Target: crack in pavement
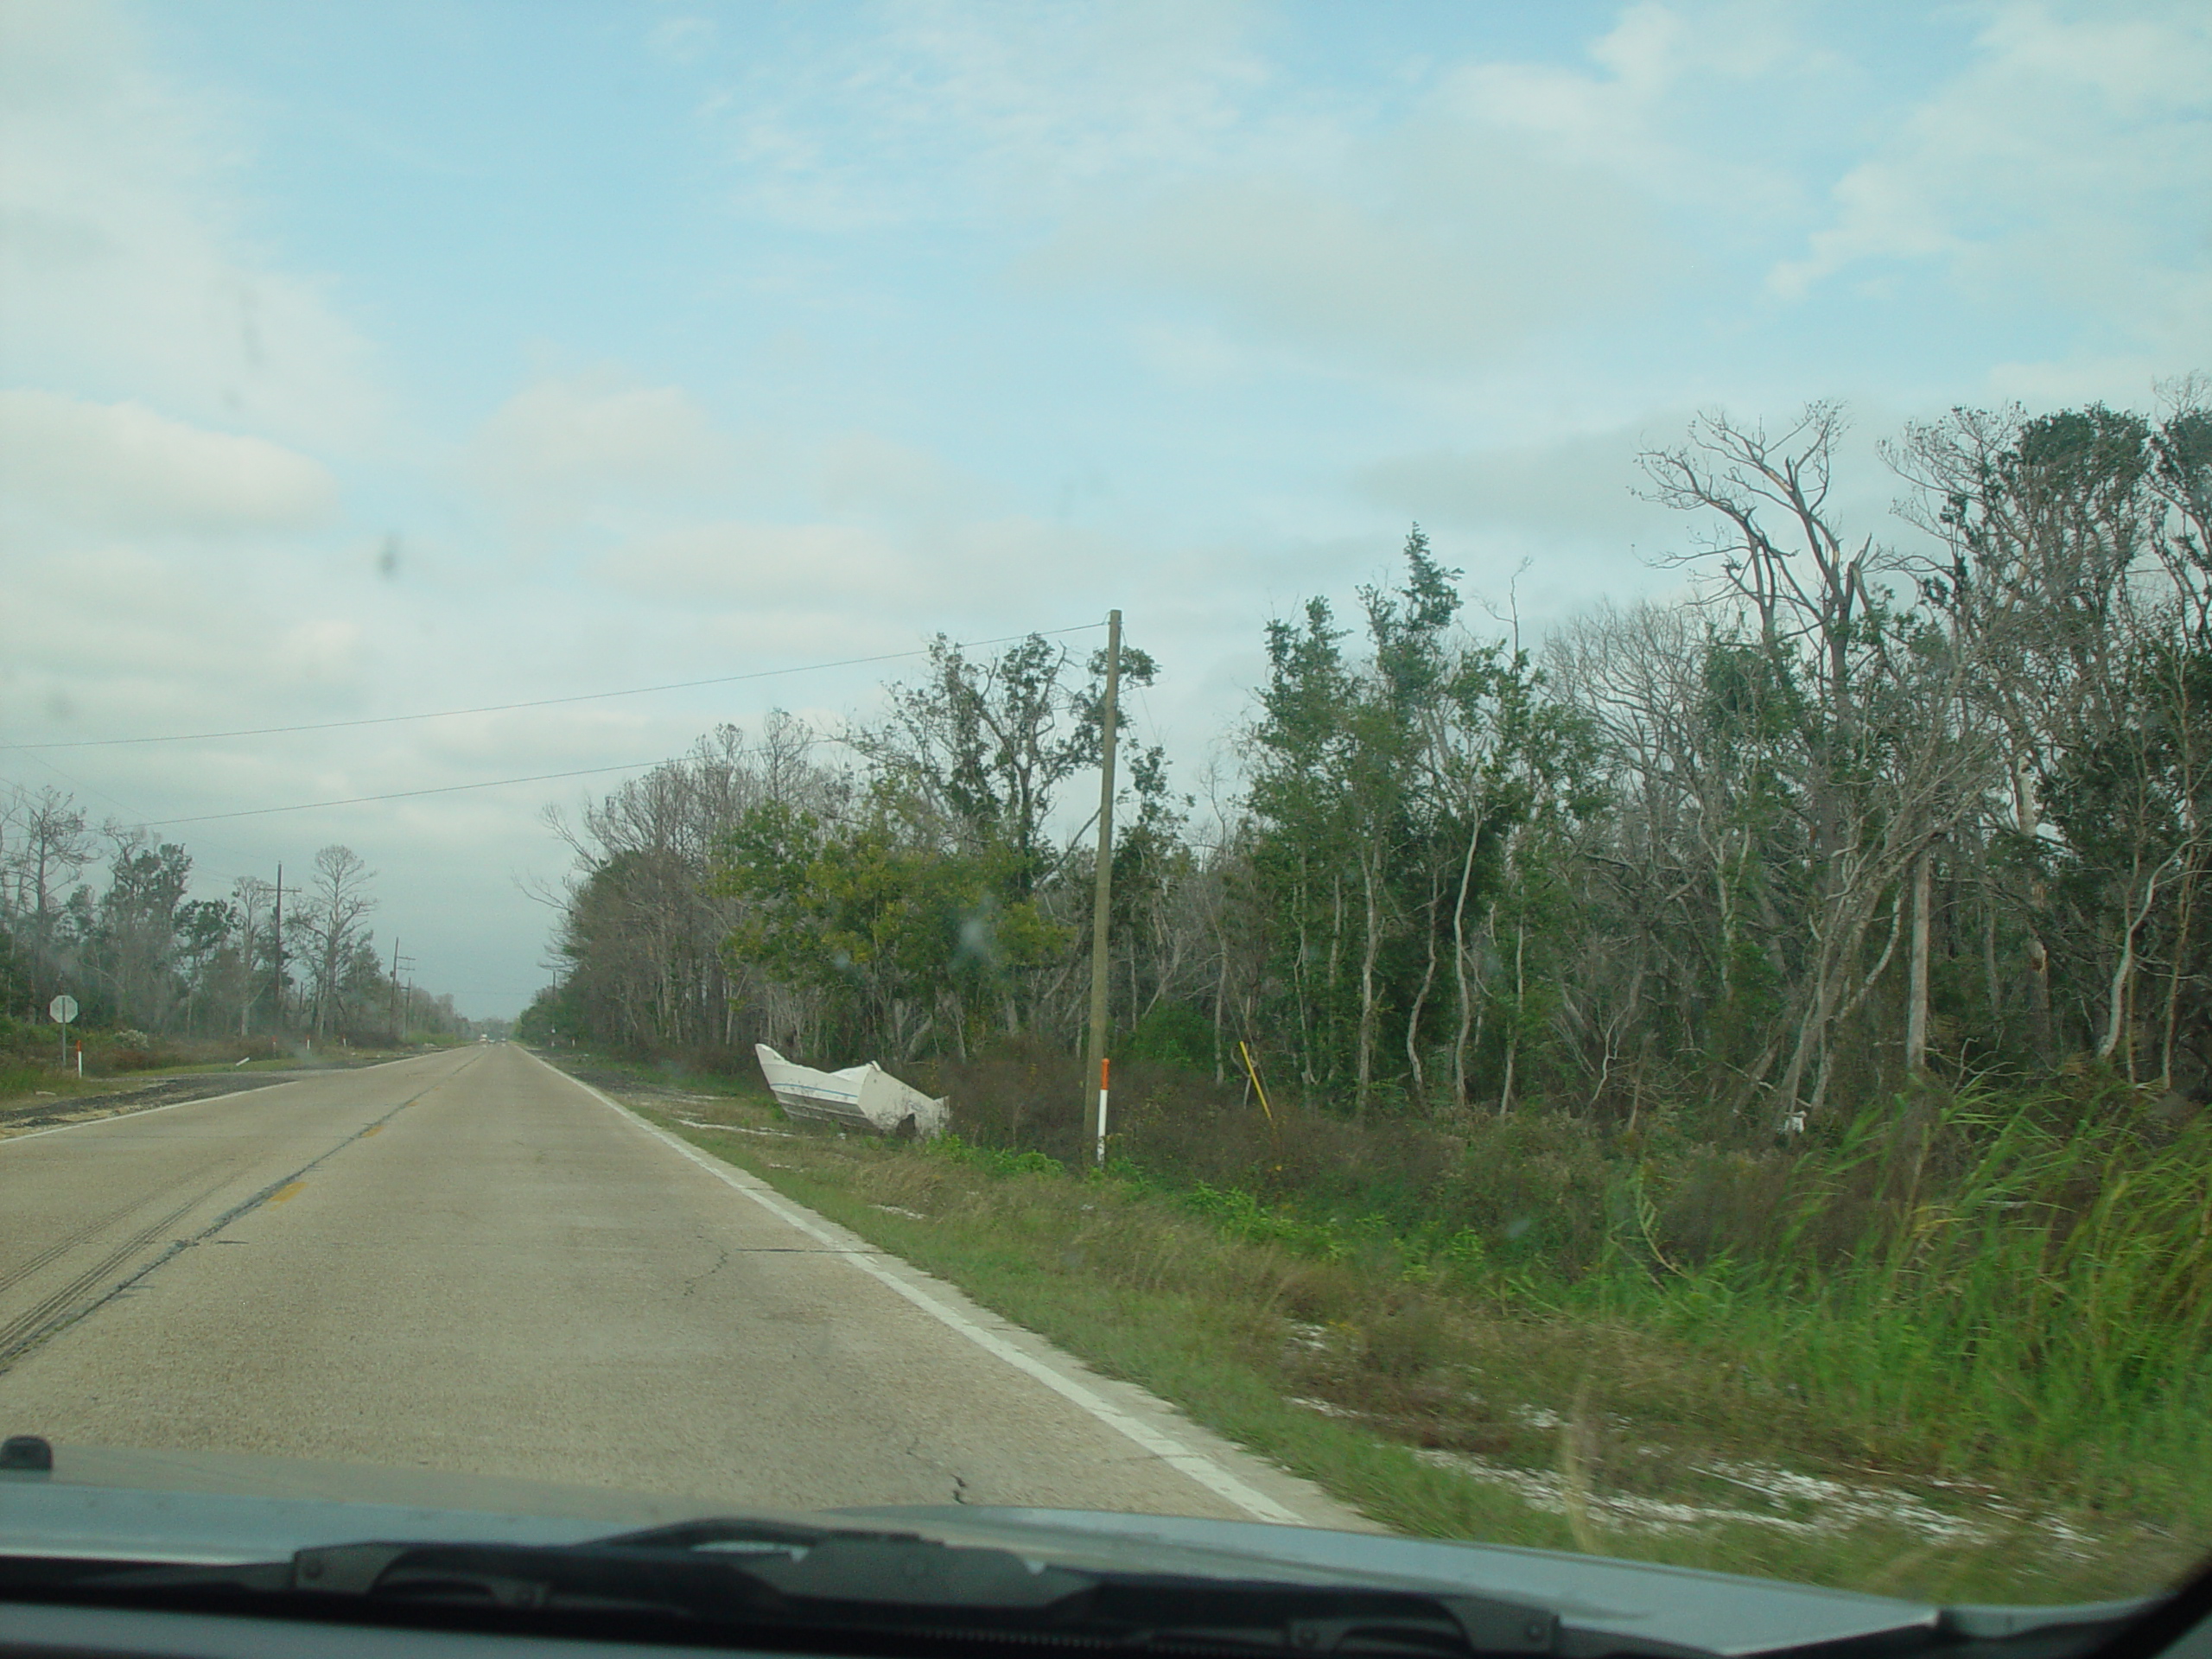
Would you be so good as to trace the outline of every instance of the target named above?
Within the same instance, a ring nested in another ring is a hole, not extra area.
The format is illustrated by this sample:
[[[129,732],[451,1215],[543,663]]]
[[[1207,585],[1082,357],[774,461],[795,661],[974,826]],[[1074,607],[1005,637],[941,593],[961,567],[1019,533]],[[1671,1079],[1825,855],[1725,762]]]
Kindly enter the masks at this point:
[[[957,1505],[969,1504],[969,1484],[957,1471],[946,1468],[943,1464],[923,1450],[922,1433],[917,1429],[902,1449],[903,1453],[932,1473],[950,1478],[952,1484],[952,1500]]]
[[[686,1278],[683,1285],[681,1295],[687,1298],[692,1296],[699,1285],[730,1265],[731,1252],[728,1246],[717,1243],[718,1255],[714,1263],[703,1271]]]

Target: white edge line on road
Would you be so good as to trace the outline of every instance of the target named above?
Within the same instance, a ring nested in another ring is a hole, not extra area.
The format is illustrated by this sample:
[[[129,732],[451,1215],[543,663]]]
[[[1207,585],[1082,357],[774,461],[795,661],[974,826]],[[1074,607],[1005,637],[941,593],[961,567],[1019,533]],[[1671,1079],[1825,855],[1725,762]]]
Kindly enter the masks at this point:
[[[247,1089],[210,1096],[194,1097],[156,1106],[84,1119],[77,1122],[0,1137],[0,1148],[47,1135],[118,1122],[191,1105],[209,1104],[263,1092],[264,1089]],[[378,1069],[382,1065],[400,1064],[402,1059],[351,1068],[333,1068],[334,1071]],[[264,1085],[264,1089],[284,1086],[284,1084]],[[303,1077],[287,1081],[306,1081]],[[407,1056],[404,1059],[424,1057]]]
[[[998,1359],[1032,1377],[1218,1497],[1262,1522],[1302,1525],[1301,1517],[1242,1480],[1211,1459],[1124,1411],[1088,1387],[1027,1353],[864,1255],[855,1254],[809,1211],[761,1186],[745,1185],[732,1166],[645,1121],[594,1087],[540,1059],[539,1063],[588,1093],[645,1133],[659,1140],[785,1222],[838,1251],[854,1268],[873,1277],[926,1313]]]

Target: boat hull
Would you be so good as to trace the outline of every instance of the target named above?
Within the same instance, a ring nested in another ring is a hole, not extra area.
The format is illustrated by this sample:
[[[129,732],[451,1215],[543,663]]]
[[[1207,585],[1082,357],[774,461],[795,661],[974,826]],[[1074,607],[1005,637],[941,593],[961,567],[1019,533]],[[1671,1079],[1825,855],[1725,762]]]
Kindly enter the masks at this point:
[[[873,1063],[829,1071],[797,1065],[765,1044],[756,1044],[756,1055],[769,1087],[788,1116],[799,1120],[831,1123],[843,1128],[876,1134],[894,1134],[907,1130],[925,1140],[944,1132],[950,1118],[946,1099],[931,1097],[903,1083]]]

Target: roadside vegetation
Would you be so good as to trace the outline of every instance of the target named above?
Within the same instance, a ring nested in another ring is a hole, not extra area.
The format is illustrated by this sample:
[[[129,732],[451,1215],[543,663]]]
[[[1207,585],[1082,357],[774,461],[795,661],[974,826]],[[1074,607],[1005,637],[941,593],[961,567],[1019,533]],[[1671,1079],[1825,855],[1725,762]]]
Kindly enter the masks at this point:
[[[62,1065],[58,1053],[59,1034],[51,1026],[44,1032],[12,1021],[0,1029],[0,1101],[29,1093],[67,1096],[114,1090],[120,1079],[161,1077],[214,1066],[245,1068],[265,1067],[288,1058],[271,1039],[164,1040],[128,1029],[90,1033],[83,1040],[83,1071],[79,1074],[73,1046],[68,1066]]]
[[[0,1139],[71,1122],[287,1080],[301,1072],[371,1065],[461,1040],[454,1035],[427,1039],[402,1048],[354,1045],[345,1040],[320,1046],[298,1037],[282,1046],[274,1038],[158,1039],[129,1029],[93,1032],[85,1039],[83,1071],[59,1064],[52,1051],[56,1038],[49,1032],[29,1033],[40,1052],[28,1058],[20,1046],[0,1047]],[[0,1039],[22,1034],[0,1027]]]
[[[20,1094],[79,1094],[96,1078],[327,1050],[397,1049],[465,1038],[473,1030],[448,996],[427,993],[382,958],[368,922],[377,906],[372,872],[348,847],[325,846],[283,891],[281,917],[275,882],[241,876],[222,898],[194,898],[193,858],[185,848],[113,822],[94,830],[73,799],[60,791],[0,788],[0,1101]],[[64,994],[77,1005],[67,1041],[83,1044],[82,1067],[48,1010]]]
[[[953,1136],[931,1147],[845,1137],[785,1122],[754,1084],[594,1061],[582,1069],[666,1124],[1113,1374],[1140,1382],[1395,1529],[1586,1550],[1908,1594],[2039,1601],[2133,1593],[2185,1571],[2212,1535],[2211,1260],[2204,1230],[2206,1128],[2175,1126],[2106,1078],[2031,1097],[1933,1094],[1865,1116],[1818,1152],[1720,1153],[1664,1126],[1628,1147],[1561,1121],[1480,1119],[1421,1135],[1204,1101],[1204,1081],[1159,1071],[1102,1175],[996,1137],[1023,1109],[1014,1078],[1063,1079],[1033,1059],[986,1063]]]
[[[1113,1058],[1173,1059],[1233,1081],[1248,1043],[1275,1095],[1327,1113],[1414,1122],[1458,1109],[1560,1111],[1626,1125],[1669,1105],[1707,1105],[1750,1138],[1844,1121],[1922,1078],[2037,1084],[2083,1058],[2129,1082],[2202,1103],[2212,1052],[2212,411],[2186,386],[2159,417],[2094,407],[2042,416],[1966,410],[1892,440],[1902,520],[1842,523],[1828,496],[1843,417],[1819,406],[1778,429],[1712,417],[1644,461],[1646,489],[1684,511],[1680,599],[1590,611],[1535,642],[1473,628],[1462,580],[1417,529],[1349,624],[1320,599],[1255,627],[1267,670],[1214,774],[1178,790],[1159,747],[1125,741],[1109,942]],[[1007,1034],[1077,1048],[1087,1018],[1092,864],[1073,781],[1097,761],[1103,664],[1036,636],[983,659],[941,641],[923,678],[892,688],[881,718],[831,734],[779,716],[751,737],[730,728],[559,825],[578,858],[556,944],[563,975],[531,1010],[527,1031],[642,1054],[741,1055],[761,1039],[798,1058],[957,1059]],[[1125,652],[1123,722],[1160,666]]]
[[[1838,1578],[1791,1519],[1881,1509],[1857,1489],[1907,1491],[1936,1518],[1889,1529],[1882,1583],[2139,1588],[2212,1542],[2212,409],[2187,385],[2159,412],[1962,410],[1891,439],[1899,520],[1842,523],[1829,492],[1843,416],[1821,405],[1777,428],[1712,416],[1643,459],[1643,488],[1685,513],[1676,600],[1592,610],[1536,641],[1474,627],[1461,578],[1417,528],[1348,625],[1321,599],[1258,628],[1267,670],[1214,774],[1178,791],[1159,747],[1125,744],[1108,957],[1115,1112],[1110,1174],[1077,1178],[1093,862],[1064,796],[1099,751],[1102,667],[1039,636],[980,660],[949,644],[832,753],[798,720],[717,736],[558,825],[578,857],[556,946],[563,972],[519,1025],[525,1039],[745,1077],[754,1041],[830,1067],[874,1058],[953,1103],[958,1147],[928,1151],[732,1135],[714,1142],[1033,1324],[1322,1478],[1395,1525],[1499,1535],[1471,1494],[1539,1480],[1546,1537],[1733,1560]],[[1764,1494],[1775,1516],[1709,1525],[1697,1512]],[[1402,1449],[1319,1469],[1319,1444]],[[1162,671],[1141,651],[1124,661],[1125,685]]]

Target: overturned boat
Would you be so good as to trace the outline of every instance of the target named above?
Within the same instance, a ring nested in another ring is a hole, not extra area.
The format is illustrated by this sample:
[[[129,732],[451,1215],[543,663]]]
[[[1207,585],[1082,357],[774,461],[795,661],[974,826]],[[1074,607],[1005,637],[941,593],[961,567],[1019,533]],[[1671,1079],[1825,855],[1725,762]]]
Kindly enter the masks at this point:
[[[756,1044],[756,1055],[771,1090],[790,1116],[874,1133],[894,1134],[908,1128],[918,1138],[928,1139],[944,1131],[950,1121],[947,1100],[927,1096],[871,1063],[833,1071],[820,1071],[789,1061],[766,1044]]]

